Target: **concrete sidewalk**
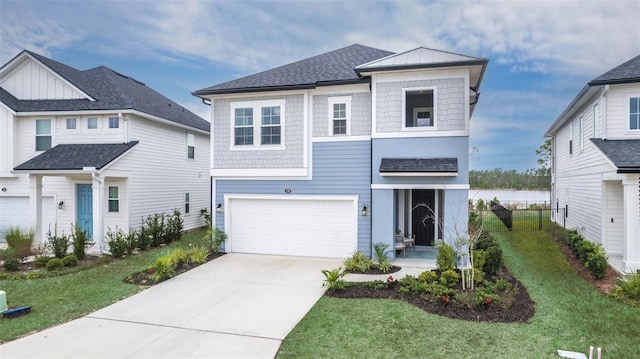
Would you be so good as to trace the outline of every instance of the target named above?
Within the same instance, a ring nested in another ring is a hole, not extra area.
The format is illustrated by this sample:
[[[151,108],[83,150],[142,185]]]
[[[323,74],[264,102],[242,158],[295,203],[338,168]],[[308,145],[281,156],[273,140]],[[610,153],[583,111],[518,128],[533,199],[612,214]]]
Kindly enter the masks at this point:
[[[281,342],[324,293],[322,269],[333,269],[343,264],[341,259],[330,259],[241,254],[231,253],[84,317],[37,333],[0,346],[0,358],[212,358],[274,358]]]

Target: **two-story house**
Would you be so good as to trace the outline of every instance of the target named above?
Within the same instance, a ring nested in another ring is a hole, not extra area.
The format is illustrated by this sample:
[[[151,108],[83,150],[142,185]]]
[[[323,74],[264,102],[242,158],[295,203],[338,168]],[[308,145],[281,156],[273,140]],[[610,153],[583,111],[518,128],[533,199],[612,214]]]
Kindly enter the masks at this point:
[[[622,272],[633,272],[640,269],[640,71],[640,55],[593,79],[587,84],[548,129],[545,135],[553,138],[552,159],[552,199],[557,209],[554,213],[555,221],[563,223],[569,228],[577,228],[584,238],[603,245],[612,266]]]
[[[356,44],[350,46],[197,91],[193,94],[210,102],[212,123],[212,157],[211,168],[213,205],[216,209],[216,224],[229,234],[225,251],[327,257],[347,257],[357,250],[370,255],[374,243],[393,244],[395,231],[415,234],[417,246],[432,246],[437,239],[451,240],[467,231],[468,161],[470,119],[478,98],[480,85],[488,60],[433,49],[419,48],[399,54]]]
[[[102,66],[82,71],[29,51],[23,51],[0,68],[0,238],[7,227],[33,228],[38,244],[49,230],[70,233],[72,223],[85,228],[102,251],[106,249],[104,235],[108,229],[120,228],[127,232],[130,227],[138,228],[143,217],[156,213],[170,213],[176,208],[182,213],[185,229],[203,226],[200,209],[210,207],[209,148],[209,122],[136,80]]]

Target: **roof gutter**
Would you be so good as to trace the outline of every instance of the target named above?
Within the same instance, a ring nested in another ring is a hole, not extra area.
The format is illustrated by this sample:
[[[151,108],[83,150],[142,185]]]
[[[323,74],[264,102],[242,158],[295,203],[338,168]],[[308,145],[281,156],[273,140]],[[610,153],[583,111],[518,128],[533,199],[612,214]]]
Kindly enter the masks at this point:
[[[303,90],[314,89],[318,87],[325,86],[344,85],[351,84],[370,83],[370,78],[360,78],[358,79],[354,79],[330,81],[319,82],[303,84],[287,85],[276,86],[256,87],[239,88],[219,89],[209,90],[205,89],[192,92],[192,95],[197,97],[206,98],[202,96],[216,95],[233,94],[245,93],[262,92],[288,91],[295,90]]]

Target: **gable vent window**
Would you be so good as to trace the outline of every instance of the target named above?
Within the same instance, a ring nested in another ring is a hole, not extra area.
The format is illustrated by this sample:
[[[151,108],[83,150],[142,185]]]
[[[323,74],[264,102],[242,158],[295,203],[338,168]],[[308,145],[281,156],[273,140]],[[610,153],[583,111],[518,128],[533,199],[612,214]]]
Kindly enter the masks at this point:
[[[119,117],[109,117],[108,122],[109,120],[109,128],[111,129],[115,129],[119,128]]]
[[[194,159],[195,155],[195,139],[194,134],[187,134],[187,150],[188,158],[190,159]]]
[[[87,121],[87,128],[90,129],[97,129],[98,127],[98,119],[96,118],[88,118]]]
[[[51,119],[36,119],[36,139],[35,137],[36,144],[36,151],[45,151],[51,148],[52,146],[51,123]]]

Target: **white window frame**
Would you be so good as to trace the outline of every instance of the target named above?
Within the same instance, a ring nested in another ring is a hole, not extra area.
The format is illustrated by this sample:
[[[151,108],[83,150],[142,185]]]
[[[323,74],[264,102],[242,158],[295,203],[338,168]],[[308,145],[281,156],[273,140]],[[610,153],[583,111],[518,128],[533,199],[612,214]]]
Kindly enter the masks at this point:
[[[640,105],[640,94],[630,94],[626,96],[625,97],[625,105],[624,103],[625,109],[624,111],[625,115],[625,130],[631,133],[635,133],[640,132],[640,124],[637,129],[631,129],[630,116],[631,116],[630,105],[630,100],[637,97]]]
[[[401,119],[402,123],[402,131],[433,131],[437,130],[438,119],[437,100],[437,86],[423,86],[425,87],[420,87],[402,88],[402,115]],[[412,116],[416,116],[420,109],[427,110],[431,110],[432,114],[431,120],[432,124],[431,126],[417,126],[407,127],[406,124],[407,113],[406,112],[406,101],[408,92],[414,92],[417,91],[432,91],[433,95],[433,107],[426,107],[414,108]]]
[[[36,152],[43,152],[48,150],[54,147],[53,138],[53,123],[52,119],[41,118],[35,120],[34,125],[35,139],[34,148]],[[49,137],[50,139],[50,144],[49,148],[45,149],[38,149],[38,140],[37,142],[38,137]],[[38,133],[38,121],[48,121],[49,123],[49,133]]]
[[[109,213],[119,213],[120,205],[120,193],[119,186],[108,186],[107,191],[107,198],[108,196],[107,205],[107,209]],[[117,205],[117,210],[112,210],[111,207],[111,202],[114,201]],[[112,187],[116,189],[116,197],[111,197],[111,191]]]
[[[596,102],[593,106],[593,137],[596,138],[600,138],[599,117],[600,108],[598,102]]]
[[[351,136],[351,106],[352,96],[338,96],[336,97],[328,97],[328,132],[329,136]],[[346,134],[333,134],[334,126],[334,121],[337,119],[333,117],[334,113],[334,104],[345,104]]]
[[[184,195],[184,212],[185,214],[189,214],[190,212],[190,196],[189,192],[185,192]]]
[[[111,116],[109,117],[108,118],[108,126],[107,128],[111,130],[116,130],[120,128],[120,118],[117,116]],[[112,119],[115,119],[115,123],[116,127],[112,127]]]
[[[65,119],[65,129],[68,131],[77,131],[78,129],[78,123],[77,118],[73,117],[69,117]],[[69,126],[71,119],[73,123],[73,128],[70,128]]]
[[[285,143],[285,133],[286,123],[285,119],[286,107],[285,109],[286,99],[272,99],[268,100],[238,101],[230,103],[230,129],[229,133],[230,143],[230,150],[234,151],[251,150],[283,150],[286,148]],[[262,107],[280,107],[280,144],[261,144],[262,136],[261,132],[262,126],[261,122],[262,118]],[[235,145],[235,109],[240,108],[253,108],[253,145]]]
[[[583,151],[584,147],[584,116],[580,115],[578,122],[578,139],[579,143],[578,144],[578,149]]]
[[[195,159],[195,135],[192,133],[187,133],[187,158],[190,159]],[[193,149],[192,150],[192,151],[189,150]]]
[[[87,130],[92,130],[90,131],[97,130],[98,130],[100,126],[99,125],[100,121],[99,117],[87,117]],[[90,125],[90,120],[91,120],[94,119],[96,120],[96,126],[95,128],[91,128]]]

